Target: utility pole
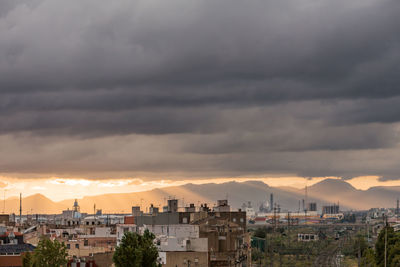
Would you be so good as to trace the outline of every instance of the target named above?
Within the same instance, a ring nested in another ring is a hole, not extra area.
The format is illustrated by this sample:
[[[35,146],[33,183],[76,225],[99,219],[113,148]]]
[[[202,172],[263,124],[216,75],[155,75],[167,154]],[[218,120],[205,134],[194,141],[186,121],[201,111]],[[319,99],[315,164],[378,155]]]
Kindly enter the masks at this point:
[[[385,227],[385,244],[384,259],[384,267],[387,267],[387,227]]]
[[[384,216],[386,215],[383,215],[385,228],[385,242],[384,246],[385,244],[384,249],[384,267],[387,267],[387,217]]]
[[[288,221],[288,236],[287,234],[288,238],[288,247],[290,247],[290,211],[288,211],[287,219]]]
[[[20,225],[22,225],[22,193],[20,193]]]
[[[270,267],[274,267],[274,252],[273,243],[275,241],[270,242],[270,247],[271,251],[270,252]]]
[[[265,240],[264,252],[265,256],[264,254],[265,260],[265,266],[267,266],[268,252],[268,251],[270,248],[270,244],[268,242],[268,234],[266,231]],[[260,267],[261,267],[261,259],[260,261]]]
[[[358,239],[358,267],[362,266],[361,265],[361,249],[360,245],[361,245],[360,243],[361,241],[359,237]]]

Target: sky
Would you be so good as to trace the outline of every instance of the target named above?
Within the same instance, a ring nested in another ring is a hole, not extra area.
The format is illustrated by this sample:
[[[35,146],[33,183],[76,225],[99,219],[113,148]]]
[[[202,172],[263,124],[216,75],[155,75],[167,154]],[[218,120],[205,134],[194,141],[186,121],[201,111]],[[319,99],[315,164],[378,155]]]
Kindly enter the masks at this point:
[[[53,186],[60,181],[87,181],[98,193],[109,192],[99,185],[123,183],[118,190],[139,190],[147,188],[193,181],[220,181],[224,179],[258,179],[275,178],[270,183],[286,185],[289,178],[295,186],[298,178],[313,181],[322,177],[334,177],[358,182],[361,188],[368,188],[368,181],[397,183],[399,179],[400,74],[400,6],[396,0],[287,0],[221,0],[217,1],[191,0],[117,0],[100,2],[96,0],[67,1],[55,0],[1,0],[0,5],[0,188],[12,194],[54,190],[55,197],[69,197],[63,182],[57,189]]]

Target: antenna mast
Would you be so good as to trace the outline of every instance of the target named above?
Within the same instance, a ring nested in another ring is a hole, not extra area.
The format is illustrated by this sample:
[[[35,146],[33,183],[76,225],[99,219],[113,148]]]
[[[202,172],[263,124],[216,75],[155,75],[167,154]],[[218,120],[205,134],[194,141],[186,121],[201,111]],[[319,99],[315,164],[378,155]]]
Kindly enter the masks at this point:
[[[20,225],[22,225],[22,193],[20,193],[20,211],[19,209],[20,213]]]

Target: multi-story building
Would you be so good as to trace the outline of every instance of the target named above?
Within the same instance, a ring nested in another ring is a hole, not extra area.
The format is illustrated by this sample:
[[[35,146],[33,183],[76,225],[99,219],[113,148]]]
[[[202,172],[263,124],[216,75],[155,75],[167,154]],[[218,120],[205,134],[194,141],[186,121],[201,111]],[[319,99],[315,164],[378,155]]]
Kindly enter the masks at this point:
[[[148,214],[140,213],[135,208],[135,214],[133,214],[133,220],[135,224],[123,225],[117,225],[117,242],[121,241],[123,234],[127,231],[133,231],[143,233],[147,229],[156,235],[157,244],[159,251],[160,261],[162,265],[167,267],[184,266],[235,266],[239,267],[250,266],[250,238],[246,230],[246,212],[242,211],[231,211],[230,207],[227,200],[219,200],[216,207],[212,210],[206,205],[202,205],[197,212],[193,203],[183,211],[178,211],[178,200],[169,200],[165,212],[159,213],[152,212]]]
[[[24,243],[23,238],[23,234],[19,232],[12,231],[7,231],[7,227],[0,227],[0,267],[11,267],[9,266],[17,267],[22,266],[22,256],[24,253],[33,251],[35,247],[33,245]]]

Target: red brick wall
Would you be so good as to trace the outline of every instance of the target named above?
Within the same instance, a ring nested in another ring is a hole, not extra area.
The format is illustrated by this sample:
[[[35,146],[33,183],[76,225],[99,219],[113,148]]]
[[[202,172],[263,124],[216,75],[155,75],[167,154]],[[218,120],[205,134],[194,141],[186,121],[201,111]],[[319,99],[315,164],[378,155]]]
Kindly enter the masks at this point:
[[[22,265],[22,261],[21,256],[17,255],[19,256],[9,255],[11,256],[2,256],[4,255],[0,256],[0,267],[11,267],[9,266],[16,267],[21,267]]]

